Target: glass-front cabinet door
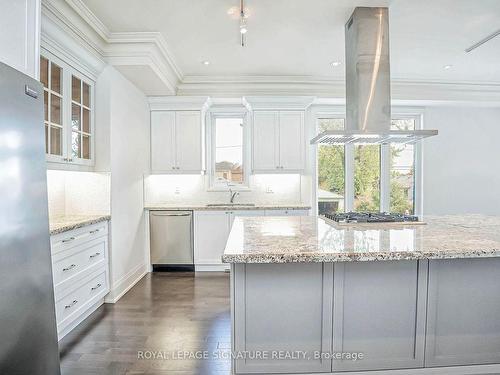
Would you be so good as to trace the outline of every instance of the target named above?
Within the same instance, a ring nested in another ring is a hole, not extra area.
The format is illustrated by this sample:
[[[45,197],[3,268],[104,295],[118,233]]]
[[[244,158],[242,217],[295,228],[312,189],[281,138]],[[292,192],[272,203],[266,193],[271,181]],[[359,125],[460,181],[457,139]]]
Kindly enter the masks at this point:
[[[44,57],[40,58],[40,80],[44,88],[44,114],[45,134],[46,154],[49,156],[56,156],[55,160],[62,158],[63,154],[63,77],[63,69],[55,63],[50,61]]]
[[[40,58],[40,80],[44,87],[44,111],[45,137],[47,161],[57,163],[69,163],[89,166],[93,164],[93,155],[94,115],[93,96],[94,82],[78,72],[74,68],[48,53],[44,53]]]
[[[71,99],[71,147],[70,158],[77,160],[87,161],[92,159],[92,148],[91,144],[92,136],[92,127],[91,120],[92,116],[91,95],[91,86],[83,80],[73,74],[71,80],[72,84]]]

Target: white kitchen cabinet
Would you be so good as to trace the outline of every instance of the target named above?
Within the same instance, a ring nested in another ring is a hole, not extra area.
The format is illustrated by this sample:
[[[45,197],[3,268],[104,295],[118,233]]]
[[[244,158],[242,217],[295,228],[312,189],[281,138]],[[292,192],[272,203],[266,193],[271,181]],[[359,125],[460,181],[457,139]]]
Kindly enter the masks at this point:
[[[196,211],[194,217],[194,256],[196,268],[210,270],[220,268],[222,264],[221,259],[229,233],[230,223],[230,216],[229,211]]]
[[[296,172],[304,169],[305,140],[304,129],[304,111],[255,111],[253,119],[252,149],[253,159],[253,170],[257,172]]]
[[[306,209],[291,209],[287,210],[266,210],[265,213],[266,216],[306,216],[310,215],[310,210]]]
[[[94,166],[95,154],[94,88],[94,81],[80,72],[63,60],[43,48],[40,58],[40,81],[43,85],[46,158],[50,168],[63,169],[70,165],[89,167]]]
[[[200,111],[153,111],[151,114],[151,168],[152,172],[167,173],[199,173],[203,170],[202,151],[202,124]]]
[[[259,170],[277,170],[279,166],[279,156],[278,133],[279,129],[277,125],[279,122],[279,112],[271,112],[263,111],[254,113],[253,130],[253,138],[252,142],[253,148],[253,167],[254,171]]]
[[[27,0],[21,1],[3,0],[0,3],[1,10],[0,15],[0,23],[2,26],[2,33],[0,33],[0,61],[34,78],[38,78],[38,63],[40,44],[40,18],[41,16],[39,0]]]
[[[105,221],[58,234],[52,235],[50,239],[51,245],[52,264],[57,328],[59,341],[61,339],[100,306],[104,303],[104,297],[109,291],[108,231],[108,222]]]
[[[222,211],[213,210],[215,211],[195,211],[194,218],[194,250],[195,266],[197,271],[209,271],[222,270],[230,267],[229,265],[223,264],[221,260],[232,225],[236,216],[264,216],[266,211],[260,210]]]

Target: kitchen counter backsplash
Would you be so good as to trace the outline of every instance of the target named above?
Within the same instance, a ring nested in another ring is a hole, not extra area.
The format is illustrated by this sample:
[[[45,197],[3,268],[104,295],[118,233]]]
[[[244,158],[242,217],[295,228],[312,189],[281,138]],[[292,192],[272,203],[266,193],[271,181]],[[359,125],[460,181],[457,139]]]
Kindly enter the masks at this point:
[[[213,191],[209,185],[209,176],[199,175],[151,175],[144,178],[144,189],[145,207],[170,205],[175,206],[203,206],[209,203],[229,202],[230,192],[226,191]],[[253,203],[257,205],[287,205],[291,203],[302,202],[302,191],[301,187],[303,176],[295,174],[274,175],[250,175],[250,188],[239,191],[234,201],[236,203]]]

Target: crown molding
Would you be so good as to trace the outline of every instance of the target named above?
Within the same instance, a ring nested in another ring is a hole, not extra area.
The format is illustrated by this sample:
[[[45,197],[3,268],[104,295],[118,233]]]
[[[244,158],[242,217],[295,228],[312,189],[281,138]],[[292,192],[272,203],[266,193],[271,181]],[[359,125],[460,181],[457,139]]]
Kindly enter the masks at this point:
[[[87,6],[80,0],[42,0],[42,12],[43,16],[42,29],[42,36],[55,42],[64,47],[70,43],[63,41],[68,36],[60,33],[50,33],[50,27],[44,27],[44,23],[48,23],[49,20],[67,33],[85,49],[90,50],[101,59],[114,66],[146,66],[150,68],[164,85],[168,94],[175,94],[177,90],[177,84],[182,78],[182,72],[176,63],[165,39],[159,32],[111,32]],[[134,83],[135,78],[138,82],[142,77],[127,77]]]
[[[172,110],[200,110],[204,111],[209,109],[212,104],[211,98],[207,96],[149,96],[148,100],[151,111]]]
[[[308,108],[314,101],[316,97],[310,96],[246,96],[242,99],[245,105],[253,110],[300,110],[304,110]]]
[[[343,80],[311,76],[235,76],[231,77],[213,76],[185,76],[178,86],[177,95],[207,95],[216,97],[261,96],[269,95],[286,96],[315,96],[321,98],[345,99],[345,84]],[[427,81],[407,80],[395,80],[391,81],[392,100],[409,101],[448,102],[463,103],[496,103],[500,106],[500,83]]]

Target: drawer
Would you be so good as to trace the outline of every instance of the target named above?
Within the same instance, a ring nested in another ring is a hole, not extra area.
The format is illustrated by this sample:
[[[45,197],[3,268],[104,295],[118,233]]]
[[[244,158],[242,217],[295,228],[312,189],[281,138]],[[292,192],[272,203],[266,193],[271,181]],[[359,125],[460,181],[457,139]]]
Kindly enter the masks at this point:
[[[78,316],[79,313],[87,308],[105,295],[108,290],[106,269],[102,268],[101,270],[90,275],[82,281],[81,285],[64,294],[61,296],[56,296],[56,318],[59,329]]]
[[[105,221],[94,224],[80,228],[55,235],[50,237],[52,255],[57,253],[95,239],[101,237],[108,235],[108,223],[109,222]]]
[[[106,263],[107,257],[107,237],[100,237],[77,246],[60,251],[52,257],[53,266],[52,266],[54,286],[57,288],[63,283],[69,282],[77,278],[90,268],[98,266],[99,264]]]

